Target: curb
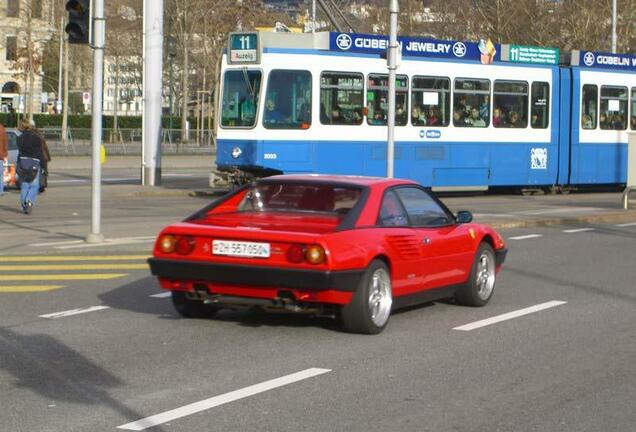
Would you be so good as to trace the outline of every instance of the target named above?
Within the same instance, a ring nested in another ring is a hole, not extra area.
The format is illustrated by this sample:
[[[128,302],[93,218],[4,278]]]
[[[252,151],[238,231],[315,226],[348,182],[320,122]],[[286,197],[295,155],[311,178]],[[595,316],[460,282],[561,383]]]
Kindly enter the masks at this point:
[[[164,189],[160,190],[153,190],[139,191],[123,192],[112,194],[113,197],[162,197],[181,196],[198,197],[215,198],[227,193],[227,190],[184,190],[176,189],[172,190],[168,189]]]
[[[539,219],[531,220],[492,222],[482,222],[496,229],[527,228],[538,227],[545,227],[569,225],[577,225],[595,223],[609,223],[632,222],[636,221],[636,211],[630,210],[626,210],[621,212],[616,212],[565,218]]]

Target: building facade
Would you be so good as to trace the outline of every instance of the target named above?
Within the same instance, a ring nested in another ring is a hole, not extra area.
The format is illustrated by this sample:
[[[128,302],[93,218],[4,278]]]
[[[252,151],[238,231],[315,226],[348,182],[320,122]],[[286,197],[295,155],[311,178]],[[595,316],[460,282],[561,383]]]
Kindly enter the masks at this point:
[[[1,88],[0,97],[0,110],[6,112],[11,111],[28,112],[29,75],[20,66],[27,64],[26,51],[28,36],[27,32],[29,16],[31,17],[31,38],[33,42],[34,62],[41,63],[44,55],[44,46],[48,42],[55,32],[54,0],[0,0],[0,84]],[[34,76],[33,88],[31,92],[32,112],[38,113],[46,110],[48,103],[42,103],[54,89],[43,89],[43,80],[40,69]],[[42,97],[43,91],[46,96]]]

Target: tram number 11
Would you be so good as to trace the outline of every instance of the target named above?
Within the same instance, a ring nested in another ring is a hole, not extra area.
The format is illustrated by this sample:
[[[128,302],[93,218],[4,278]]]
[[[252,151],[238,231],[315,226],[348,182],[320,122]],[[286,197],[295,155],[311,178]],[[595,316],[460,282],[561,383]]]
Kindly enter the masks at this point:
[[[241,48],[239,49],[251,49],[250,44],[251,37],[246,35],[247,36],[240,36],[239,39],[240,40]]]

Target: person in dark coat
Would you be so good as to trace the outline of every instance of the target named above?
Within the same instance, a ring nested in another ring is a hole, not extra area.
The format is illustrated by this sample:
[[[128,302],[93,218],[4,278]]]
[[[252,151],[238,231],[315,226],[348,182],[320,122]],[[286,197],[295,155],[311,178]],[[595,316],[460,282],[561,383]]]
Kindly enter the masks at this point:
[[[33,124],[26,119],[21,121],[19,127],[21,134],[17,139],[17,145],[19,151],[17,165],[18,174],[20,178],[21,186],[20,202],[22,210],[25,214],[30,214],[36,201],[40,185],[40,178],[42,169],[46,169],[47,160],[44,149],[43,138],[37,133]]]

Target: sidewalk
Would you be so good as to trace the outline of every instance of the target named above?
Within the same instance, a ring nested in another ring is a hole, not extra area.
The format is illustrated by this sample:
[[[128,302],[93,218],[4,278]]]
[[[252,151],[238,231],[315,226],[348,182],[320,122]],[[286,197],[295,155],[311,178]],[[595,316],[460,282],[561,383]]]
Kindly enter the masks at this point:
[[[162,168],[170,169],[191,168],[207,168],[211,170],[215,162],[215,154],[202,155],[168,155],[162,157]],[[92,161],[91,156],[54,156],[50,164],[51,171],[82,170],[90,170]],[[134,167],[139,167],[141,164],[141,155],[134,156],[108,156],[104,164],[102,165],[103,169],[122,169]]]

